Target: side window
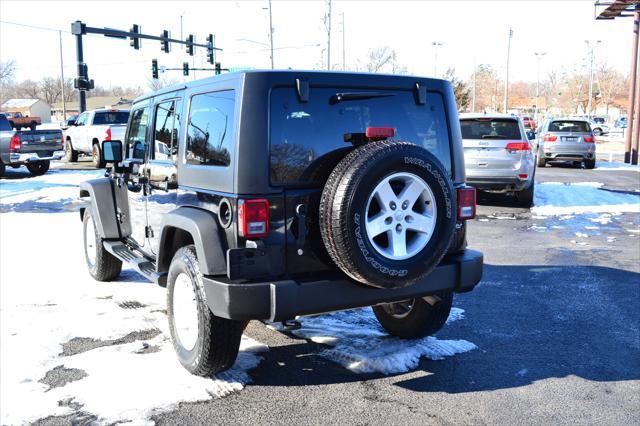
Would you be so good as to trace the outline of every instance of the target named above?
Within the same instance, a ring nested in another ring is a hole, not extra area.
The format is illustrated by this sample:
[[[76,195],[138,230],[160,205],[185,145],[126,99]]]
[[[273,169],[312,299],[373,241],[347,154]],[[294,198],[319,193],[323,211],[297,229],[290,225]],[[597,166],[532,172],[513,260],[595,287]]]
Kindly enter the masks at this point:
[[[173,100],[167,102],[163,102],[157,105],[155,114],[154,141],[154,159],[159,160],[175,160],[178,151],[179,121],[180,119],[179,114],[180,102]]]
[[[81,113],[76,122],[76,126],[84,126],[87,118],[87,114],[85,113]]]
[[[235,137],[234,126],[235,90],[206,93],[193,96],[191,100],[187,129],[186,163],[198,165],[227,166],[231,163],[231,154]]]
[[[148,143],[146,139],[146,134],[148,123],[148,108],[142,108],[134,111],[129,125],[126,139],[127,153],[127,157],[130,158],[144,160]]]

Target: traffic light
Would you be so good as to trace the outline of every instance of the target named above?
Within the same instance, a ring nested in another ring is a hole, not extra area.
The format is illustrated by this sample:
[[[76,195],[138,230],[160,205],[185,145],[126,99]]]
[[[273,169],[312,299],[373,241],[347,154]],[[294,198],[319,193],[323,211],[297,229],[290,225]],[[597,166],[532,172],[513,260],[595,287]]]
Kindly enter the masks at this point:
[[[194,37],[193,35],[189,35],[186,40],[187,45],[186,46],[186,53],[193,57],[194,54],[194,47],[193,45],[194,41]]]
[[[221,73],[221,63],[217,62],[215,64],[215,73],[216,75],[220,75]]]
[[[189,74],[189,64],[188,62],[184,62],[183,65],[183,74],[184,76],[188,76]]]
[[[141,43],[141,39],[138,37],[133,35],[131,36],[130,37],[130,46],[131,46],[136,50],[140,49]],[[135,24],[131,27],[130,32],[133,33],[140,34],[141,32],[141,28],[139,25]]]
[[[158,79],[158,63],[157,59],[153,59],[152,62],[152,78],[154,79]]]
[[[213,34],[209,34],[207,38],[207,60],[210,64],[214,64],[214,47]]]
[[[163,30],[163,31],[160,37],[161,37],[161,50],[165,52],[165,53],[169,53],[170,51],[170,44],[169,40],[170,36],[170,32],[167,30]]]

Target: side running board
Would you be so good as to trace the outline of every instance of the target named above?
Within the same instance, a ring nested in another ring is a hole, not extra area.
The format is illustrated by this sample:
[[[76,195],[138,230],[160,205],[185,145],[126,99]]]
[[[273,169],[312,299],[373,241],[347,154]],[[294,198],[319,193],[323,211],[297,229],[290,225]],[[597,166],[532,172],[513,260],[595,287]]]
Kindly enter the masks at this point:
[[[120,241],[103,241],[104,248],[120,260],[130,265],[139,273],[152,282],[159,283],[160,278],[165,276],[166,273],[157,273],[155,263],[130,248]]]

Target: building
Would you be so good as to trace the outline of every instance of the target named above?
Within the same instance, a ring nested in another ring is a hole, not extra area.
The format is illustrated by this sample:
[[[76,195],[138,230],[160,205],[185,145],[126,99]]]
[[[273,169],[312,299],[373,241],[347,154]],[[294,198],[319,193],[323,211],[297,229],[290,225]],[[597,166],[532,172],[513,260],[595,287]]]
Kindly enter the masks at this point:
[[[0,111],[5,112],[20,112],[22,115],[32,117],[40,117],[43,124],[44,123],[51,123],[51,108],[49,104],[39,99],[9,99],[0,106]]]
[[[126,109],[130,107],[132,102],[123,98],[110,96],[100,96],[96,97],[91,97],[87,98],[87,110],[90,110],[102,108],[111,108]],[[78,102],[77,100],[75,101],[66,101],[66,113],[67,117],[63,117],[63,102],[57,102],[52,105],[51,112],[55,120],[62,121],[65,119],[77,115],[79,111]]]

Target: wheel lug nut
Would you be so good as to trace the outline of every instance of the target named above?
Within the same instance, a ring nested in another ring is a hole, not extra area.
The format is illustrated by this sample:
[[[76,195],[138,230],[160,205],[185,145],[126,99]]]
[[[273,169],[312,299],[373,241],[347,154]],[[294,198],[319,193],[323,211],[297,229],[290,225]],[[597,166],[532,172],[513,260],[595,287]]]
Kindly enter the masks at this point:
[[[402,230],[402,226],[399,224],[396,225],[396,230],[397,232],[401,232]]]
[[[391,210],[395,210],[396,208],[396,203],[392,201],[391,203],[390,201],[390,206]]]
[[[408,208],[408,201],[404,201],[402,205],[402,209],[405,210]]]

